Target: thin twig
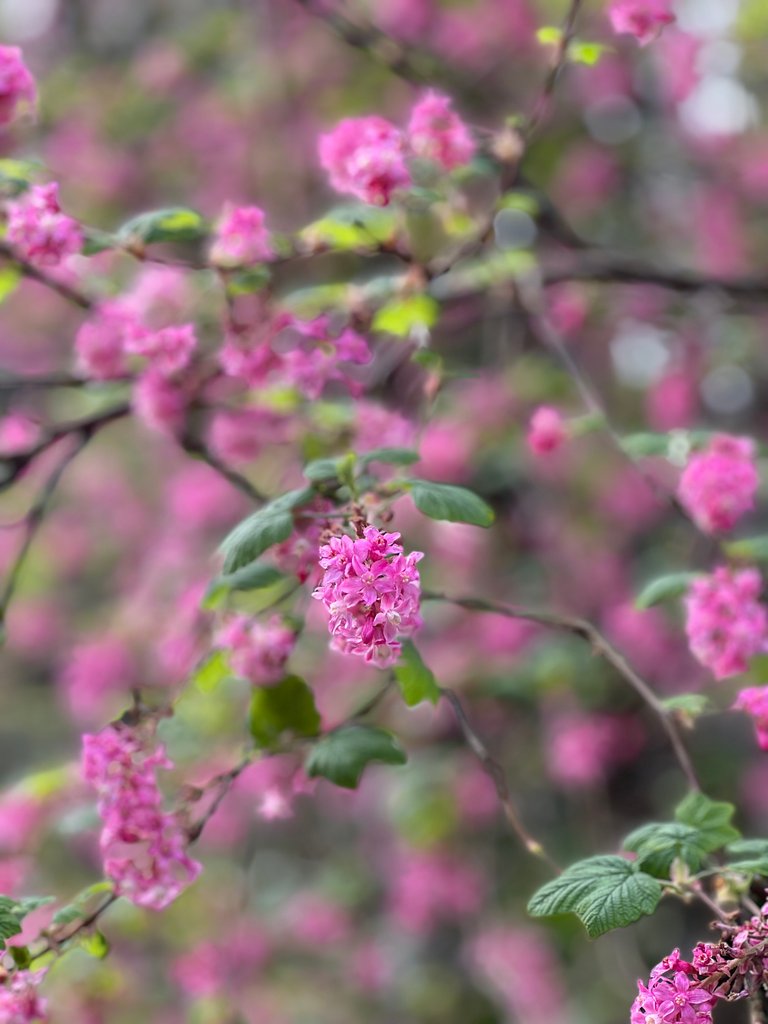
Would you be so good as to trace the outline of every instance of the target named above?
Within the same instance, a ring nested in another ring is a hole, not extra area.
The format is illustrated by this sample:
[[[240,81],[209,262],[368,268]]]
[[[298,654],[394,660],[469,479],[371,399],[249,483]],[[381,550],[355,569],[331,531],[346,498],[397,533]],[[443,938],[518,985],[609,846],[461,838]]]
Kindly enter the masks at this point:
[[[521,133],[526,143],[530,141],[550,111],[556,86],[561,73],[567,62],[569,48],[575,34],[577,18],[582,4],[582,0],[571,0],[570,6],[561,30],[560,38],[553,56],[552,64],[541,91],[535,103],[531,114]]]
[[[7,242],[0,241],[0,256],[14,263],[23,276],[42,284],[82,309],[89,310],[93,308],[95,304],[94,300],[77,288],[48,273],[17,254]]]
[[[509,787],[503,767],[492,757],[482,741],[472,729],[460,700],[455,692],[446,688],[441,688],[441,694],[449,703],[465,739],[472,752],[478,760],[483,770],[492,781],[507,821],[526,849],[530,854],[545,862],[554,872],[559,873],[561,869],[539,841],[529,833],[512,801]]]
[[[256,503],[263,504],[269,499],[260,491],[245,477],[231,468],[219,458],[205,445],[203,441],[190,433],[185,433],[180,439],[181,447],[189,454],[200,459],[208,465],[234,486]]]
[[[682,772],[690,788],[698,792],[701,787],[681,734],[672,713],[664,706],[650,687],[629,664],[624,656],[588,621],[582,618],[510,605],[486,599],[466,596],[453,596],[437,592],[422,591],[422,599],[446,602],[471,611],[489,612],[515,619],[533,622],[546,627],[570,633],[588,642],[595,653],[609,663],[637,694],[658,719],[668,738]]]

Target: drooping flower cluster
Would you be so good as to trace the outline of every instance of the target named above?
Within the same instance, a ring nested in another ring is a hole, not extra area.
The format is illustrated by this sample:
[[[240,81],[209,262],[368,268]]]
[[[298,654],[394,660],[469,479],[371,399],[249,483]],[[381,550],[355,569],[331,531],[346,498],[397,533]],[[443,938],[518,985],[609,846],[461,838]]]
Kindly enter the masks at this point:
[[[8,204],[7,240],[21,257],[40,266],[54,266],[59,264],[68,256],[81,251],[84,239],[82,230],[76,221],[62,212],[58,195],[58,183],[49,183],[45,185],[34,185],[18,199]]]
[[[0,46],[0,125],[6,125],[13,121],[25,106],[33,107],[36,101],[36,85],[33,77],[23,60],[22,51],[16,46]]]
[[[379,115],[343,119],[332,131],[320,136],[319,151],[321,165],[328,174],[332,187],[342,193],[353,195],[367,203],[384,206],[390,202],[394,192],[412,185],[409,157],[429,158],[448,172],[472,160],[476,147],[469,129],[452,108],[450,98],[430,90],[413,108],[406,133]]]
[[[612,0],[608,13],[614,31],[618,34],[628,34],[634,36],[640,45],[644,46],[655,40],[663,28],[675,22],[671,0]]]
[[[536,456],[548,455],[559,449],[567,439],[568,435],[567,427],[561,414],[557,409],[547,406],[541,406],[535,410],[530,420],[527,437],[527,443],[530,450]]]
[[[296,639],[295,631],[288,627],[280,616],[274,616],[266,622],[251,619],[245,615],[235,615],[218,632],[217,642],[230,650],[230,664],[236,674],[256,685],[267,685],[278,682],[284,675],[285,665],[294,647]]]
[[[689,461],[681,477],[678,488],[678,499],[700,529],[708,534],[730,531],[747,511],[753,508],[759,480],[754,462],[755,454],[754,443],[748,438],[740,438],[727,435],[716,435],[705,451],[694,455]]]
[[[0,1024],[44,1024],[48,1019],[48,1002],[39,995],[38,988],[44,976],[44,971],[32,972],[24,970],[16,972],[0,989]]]
[[[157,768],[173,768],[161,745],[148,752],[138,731],[115,724],[96,734],[84,734],[82,766],[84,778],[97,789],[99,813],[103,822],[100,843],[106,876],[114,882],[116,892],[142,907],[160,910],[172,903],[199,874],[201,867],[187,853],[187,836],[175,815],[163,810],[163,801],[155,775]]]
[[[263,210],[256,206],[237,207],[227,204],[217,225],[213,242],[210,251],[211,262],[222,267],[242,266],[269,259],[273,254],[269,233],[265,226],[265,215]]]
[[[685,599],[686,615],[686,630],[692,654],[720,680],[746,671],[751,658],[767,648],[768,610],[759,600],[762,584],[759,573],[753,569],[735,571],[719,566],[712,575],[699,577],[692,582]]]
[[[331,646],[339,651],[360,656],[382,667],[394,664],[400,653],[399,637],[408,636],[421,626],[419,610],[420,580],[416,564],[423,556],[422,552],[403,553],[399,533],[386,533],[373,526],[366,526],[358,539],[343,535],[333,537],[320,548],[320,565],[324,570],[323,580],[313,593],[313,597],[322,601],[330,614],[329,629],[332,637]]]
[[[758,744],[762,750],[768,750],[768,686],[756,686],[743,689],[738,693],[733,709],[746,711],[753,718]]]

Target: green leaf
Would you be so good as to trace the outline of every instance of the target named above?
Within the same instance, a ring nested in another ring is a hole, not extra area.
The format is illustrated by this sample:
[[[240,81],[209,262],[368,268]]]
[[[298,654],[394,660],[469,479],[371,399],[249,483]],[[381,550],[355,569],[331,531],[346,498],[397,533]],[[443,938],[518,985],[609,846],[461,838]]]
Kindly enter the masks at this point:
[[[230,575],[254,561],[270,547],[287,539],[293,531],[294,523],[290,504],[285,504],[290,495],[285,495],[268,504],[239,523],[221,543],[220,550],[224,555],[223,571],[222,575]]]
[[[658,878],[669,878],[671,866],[675,860],[681,860],[694,872],[698,871],[704,862],[709,851],[709,847],[706,835],[697,828],[677,822],[668,823],[649,823],[633,831],[623,842],[624,848],[636,853],[638,858],[637,863],[640,869]]]
[[[313,483],[322,483],[338,480],[340,460],[338,457],[325,457],[313,460],[305,465],[303,469],[304,476]]]
[[[543,917],[573,912],[583,923],[590,937],[595,938],[615,928],[629,925],[641,917],[653,913],[662,895],[662,889],[659,881],[638,869],[637,865],[618,856],[602,855],[577,862],[569,867],[559,876],[539,889],[529,901],[528,910],[532,916]]]
[[[313,693],[304,680],[294,675],[288,675],[276,685],[255,688],[252,695],[250,709],[250,732],[259,747],[272,747],[285,732],[304,737],[312,737],[318,735],[321,721],[315,705]]]
[[[687,571],[668,574],[655,579],[643,587],[635,602],[637,608],[644,610],[656,605],[665,600],[677,598],[685,594],[693,581],[702,574]]]
[[[415,294],[401,298],[396,298],[380,308],[374,316],[372,323],[373,330],[387,333],[400,337],[410,337],[414,331],[427,330],[437,322],[440,306],[435,299],[426,294]]]
[[[183,242],[200,240],[207,235],[207,227],[204,218],[194,210],[178,207],[143,212],[123,224],[118,230],[118,238],[123,244],[140,243],[148,244],[160,242]]]
[[[96,930],[90,934],[83,935],[80,940],[80,945],[83,950],[91,956],[98,959],[104,959],[108,954],[110,950],[110,944],[101,931]]]
[[[284,578],[284,574],[271,565],[256,561],[246,565],[232,573],[221,575],[212,580],[207,589],[203,598],[202,607],[207,610],[212,610],[218,607],[226,595],[233,591],[246,592],[268,588]]]
[[[373,462],[380,462],[393,465],[409,465],[418,462],[420,457],[418,452],[412,449],[393,447],[383,447],[374,449],[359,456],[359,461],[362,466],[367,466]]]
[[[405,640],[402,645],[402,651],[400,659],[394,670],[395,676],[403,697],[408,706],[412,707],[424,701],[429,701],[433,704],[437,704],[441,696],[440,689],[433,673],[423,661],[418,650],[411,640]]]
[[[243,295],[254,294],[262,290],[271,281],[271,273],[268,267],[262,265],[258,265],[233,273],[228,273],[225,278],[226,284],[226,290],[229,296],[235,298]]]
[[[495,517],[491,508],[478,496],[468,489],[458,486],[421,480],[414,480],[409,483],[415,506],[424,514],[433,519],[467,523],[486,528],[493,524]]]
[[[195,671],[191,680],[201,692],[208,693],[215,691],[223,682],[232,677],[232,673],[229,662],[228,652],[221,650],[215,650],[210,655]]]
[[[690,693],[691,694],[682,694],[663,699],[660,702],[665,709],[671,711],[678,712],[685,717],[696,718],[708,711],[710,707],[710,700],[706,695]]]
[[[88,256],[97,254],[115,248],[119,241],[116,236],[94,228],[87,228],[84,235],[84,239],[82,251],[84,255]]]
[[[751,562],[768,562],[768,535],[763,535],[727,542],[723,546],[725,552],[730,558]]]
[[[0,303],[2,303],[13,294],[22,278],[22,274],[18,267],[13,264],[9,264],[0,268]]]
[[[75,904],[70,904],[63,907],[55,913],[52,920],[54,925],[62,925],[72,923],[82,917],[84,912],[82,907]]]
[[[739,839],[742,834],[730,823],[736,808],[733,804],[712,800],[702,793],[692,792],[675,809],[675,817],[678,822],[695,827],[701,834],[709,853]]]
[[[666,456],[669,446],[669,438],[667,434],[655,433],[635,433],[621,438],[622,449],[632,458],[638,458],[657,455]]]
[[[396,218],[393,211],[360,204],[348,204],[332,209],[323,218],[310,224],[301,231],[300,237],[303,242],[312,248],[322,247],[338,251],[375,248],[394,239],[396,227]]]
[[[382,729],[361,725],[351,725],[332,731],[315,745],[307,761],[306,770],[310,777],[322,776],[340,787],[352,789],[356,788],[367,765],[372,762],[400,765],[406,763],[407,756],[395,737]]]
[[[573,40],[568,49],[568,59],[575,63],[581,63],[589,66],[593,66],[597,64],[605,52],[609,51],[611,48],[597,42],[592,42]]]
[[[11,956],[15,964],[20,970],[24,970],[28,968],[31,962],[31,956],[29,950],[26,946],[8,946],[7,951]]]
[[[32,162],[10,158],[2,158],[0,162],[0,189],[5,196],[15,197],[28,190],[34,178],[40,170],[40,166]]]
[[[737,859],[728,863],[727,868],[758,874],[768,875],[768,839],[743,839],[727,844],[726,851],[728,855]]]
[[[562,30],[556,26],[547,25],[539,28],[536,33],[537,41],[544,45],[559,45],[562,39]]]
[[[34,910],[52,901],[54,897],[29,897],[19,900],[15,900],[7,896],[0,895],[0,940],[4,941],[20,933],[23,919]]]

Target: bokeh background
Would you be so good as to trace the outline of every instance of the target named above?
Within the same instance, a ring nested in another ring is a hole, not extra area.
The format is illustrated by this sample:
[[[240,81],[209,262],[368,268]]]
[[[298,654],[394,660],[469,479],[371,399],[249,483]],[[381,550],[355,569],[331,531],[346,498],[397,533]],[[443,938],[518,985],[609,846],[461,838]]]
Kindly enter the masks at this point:
[[[118,905],[103,924],[113,951],[104,961],[77,951],[55,967],[48,984],[55,1021],[173,1024],[343,1024],[354,1021],[477,1024],[615,1024],[626,1019],[637,979],[670,948],[702,939],[707,914],[669,901],[654,919],[588,943],[576,921],[531,922],[525,900],[547,876],[505,826],[491,785],[465,747],[447,708],[407,710],[393,695],[375,714],[401,736],[410,760],[403,768],[373,768],[354,794],[322,784],[273,813],[281,766],[257,767],[244,775],[200,842],[204,876],[163,916]],[[370,21],[397,43],[357,49],[293,0],[1,0],[0,37],[21,46],[42,88],[40,118],[0,139],[2,156],[39,162],[61,186],[66,210],[107,230],[141,210],[183,203],[215,218],[225,201],[259,203],[279,230],[295,231],[337,202],[318,167],[316,135],[343,116],[374,112],[402,121],[421,88],[386,66],[404,45],[422,78],[449,92],[470,123],[490,129],[529,109],[548,62],[536,29],[560,21],[565,5],[531,0],[382,0],[346,5],[351,21]],[[664,697],[707,689],[712,703],[689,736],[694,757],[710,796],[736,800],[744,832],[760,835],[768,812],[768,766],[744,717],[726,713],[734,689],[710,684],[687,651],[679,608],[636,610],[633,597],[645,581],[664,572],[711,564],[713,553],[599,432],[587,433],[546,463],[534,461],[523,443],[528,414],[541,401],[583,414],[571,375],[535,342],[504,296],[494,290],[448,304],[430,342],[447,368],[439,396],[428,404],[394,343],[381,349],[376,387],[363,404],[318,401],[300,427],[283,418],[246,472],[274,495],[300,480],[300,460],[350,445],[420,444],[419,475],[469,485],[493,504],[499,521],[492,531],[425,521],[404,505],[395,516],[409,547],[426,551],[421,574],[430,587],[575,612],[593,620]],[[1,667],[0,772],[10,792],[0,800],[0,891],[68,896],[99,877],[93,798],[77,782],[78,737],[123,710],[131,686],[177,687],[204,653],[211,622],[199,605],[221,537],[247,510],[245,499],[205,465],[135,423],[121,423],[100,434],[69,470],[33,551],[8,617]],[[612,36],[601,3],[587,4],[579,37],[609,46],[597,62],[568,68],[551,117],[526,156],[526,201],[497,223],[497,245],[529,255],[547,273],[579,263],[554,210],[582,237],[655,266],[683,267],[713,279],[758,275],[768,255],[767,8],[763,0],[682,0],[677,24],[648,49]],[[419,647],[442,684],[461,692],[475,728],[505,767],[522,816],[562,862],[613,849],[635,823],[666,817],[684,789],[661,733],[620,679],[582,643],[505,619],[430,605]],[[566,281],[547,290],[550,316],[623,434],[706,428],[764,437],[768,369],[765,302],[746,303],[714,285],[685,292],[640,284]],[[203,781],[228,764],[244,738],[245,684],[208,687],[198,680],[160,730],[179,766],[169,785]],[[0,328],[1,374],[68,372],[80,313],[34,282],[26,281],[4,303]],[[328,652],[323,617],[313,603],[294,665],[313,684],[326,723],[343,719],[376,687],[377,673]],[[219,293],[204,272],[183,273],[103,256],[104,288],[141,288],[215,337],[221,317]],[[63,421],[97,408],[111,396],[104,387],[1,395],[33,423]],[[1,499],[0,564],[9,566],[20,537],[14,526],[42,478],[44,465]],[[281,289],[369,276],[378,268],[341,256],[286,272]],[[680,467],[649,459],[646,469],[673,487]],[[757,513],[744,530],[761,532]]]

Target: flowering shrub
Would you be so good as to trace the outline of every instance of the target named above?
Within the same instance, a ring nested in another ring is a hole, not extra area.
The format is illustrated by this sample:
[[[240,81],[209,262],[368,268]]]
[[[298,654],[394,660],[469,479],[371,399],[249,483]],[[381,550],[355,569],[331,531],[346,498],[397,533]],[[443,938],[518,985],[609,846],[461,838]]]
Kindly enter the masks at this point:
[[[39,13],[0,16],[30,47],[0,46],[0,264],[4,327],[0,349],[0,610],[8,668],[4,794],[0,795],[0,1023],[155,1020],[160,1024],[376,1020],[631,1024],[707,1024],[738,1002],[759,1022],[768,1014],[768,839],[764,838],[768,689],[760,417],[764,281],[747,270],[764,256],[758,215],[768,196],[767,146],[754,112],[762,85],[745,46],[761,16],[747,3],[734,26],[663,0],[611,0],[595,11],[573,0],[556,26],[533,1],[298,3],[262,13],[224,2],[176,35],[133,44],[129,22],[51,7],[50,47],[35,43]],[[82,30],[95,52],[36,81],[30,70]],[[131,49],[124,66],[106,26]],[[645,962],[634,1003],[631,978]]]

